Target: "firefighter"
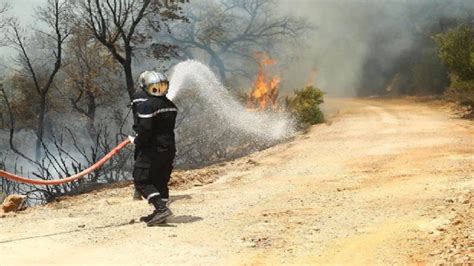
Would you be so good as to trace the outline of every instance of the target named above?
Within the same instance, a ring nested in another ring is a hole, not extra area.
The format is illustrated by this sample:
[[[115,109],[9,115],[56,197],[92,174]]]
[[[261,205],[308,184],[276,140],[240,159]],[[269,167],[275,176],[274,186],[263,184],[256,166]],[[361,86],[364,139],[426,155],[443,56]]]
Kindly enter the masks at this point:
[[[135,188],[139,191],[142,197],[155,207],[154,213],[142,219],[149,226],[157,225],[166,221],[166,219],[172,215],[172,211],[168,208],[169,198],[169,191],[168,184],[173,167],[173,162],[176,154],[174,129],[178,110],[175,104],[166,97],[169,87],[169,83],[165,75],[161,73],[153,71],[146,71],[139,76],[139,85],[142,90],[146,92],[147,96],[146,100],[138,102],[136,106],[136,114],[137,118],[133,128],[137,134],[136,137],[129,136],[131,142],[135,144],[138,152],[136,157],[133,174]]]
[[[139,103],[142,103],[148,100],[148,94],[142,89],[140,85],[139,85],[136,91],[132,96],[131,107],[133,115],[133,125],[137,124],[138,119],[137,112],[137,107]],[[139,191],[135,188],[133,196],[134,201],[135,200],[142,200],[142,197]],[[135,147],[134,156],[134,160],[136,160],[138,155],[140,151],[138,147]]]

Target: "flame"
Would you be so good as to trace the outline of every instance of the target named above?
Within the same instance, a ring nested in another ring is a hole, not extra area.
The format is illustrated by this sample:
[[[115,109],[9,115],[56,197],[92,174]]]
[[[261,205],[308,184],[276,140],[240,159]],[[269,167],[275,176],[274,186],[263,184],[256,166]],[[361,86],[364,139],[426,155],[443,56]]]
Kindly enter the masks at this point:
[[[316,79],[319,72],[319,71],[320,70],[312,68],[314,69],[311,69],[308,80],[306,84],[306,87],[310,87],[315,85]]]
[[[252,109],[256,109],[265,110],[270,108],[275,109],[277,108],[277,102],[281,80],[280,76],[273,76],[270,80],[267,68],[272,65],[278,64],[276,60],[272,59],[265,53],[257,52],[256,54],[256,58],[259,59],[259,67],[257,76],[254,87],[250,95],[249,108]]]

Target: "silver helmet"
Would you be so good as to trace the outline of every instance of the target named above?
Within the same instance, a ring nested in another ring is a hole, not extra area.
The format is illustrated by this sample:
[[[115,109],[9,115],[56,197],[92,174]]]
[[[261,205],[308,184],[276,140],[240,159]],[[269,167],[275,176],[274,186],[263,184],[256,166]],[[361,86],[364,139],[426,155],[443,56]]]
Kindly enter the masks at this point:
[[[140,75],[138,81],[138,86],[143,90],[149,94],[155,96],[163,96],[167,94],[168,92],[169,86],[169,82],[166,76],[162,73],[154,71],[146,71],[141,74]]]

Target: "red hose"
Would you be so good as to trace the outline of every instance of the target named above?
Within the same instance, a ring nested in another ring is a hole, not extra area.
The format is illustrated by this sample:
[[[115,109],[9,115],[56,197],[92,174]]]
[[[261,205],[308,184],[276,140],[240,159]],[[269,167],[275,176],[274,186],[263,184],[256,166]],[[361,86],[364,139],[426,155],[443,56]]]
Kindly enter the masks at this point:
[[[79,173],[69,177],[61,179],[48,180],[34,179],[23,177],[1,170],[0,171],[0,176],[10,180],[22,183],[30,184],[35,185],[58,185],[68,183],[80,179],[101,167],[103,165],[107,162],[114,156],[119,153],[121,149],[122,149],[130,143],[130,141],[128,138],[121,143],[106,155],[100,160],[90,167],[86,169]]]

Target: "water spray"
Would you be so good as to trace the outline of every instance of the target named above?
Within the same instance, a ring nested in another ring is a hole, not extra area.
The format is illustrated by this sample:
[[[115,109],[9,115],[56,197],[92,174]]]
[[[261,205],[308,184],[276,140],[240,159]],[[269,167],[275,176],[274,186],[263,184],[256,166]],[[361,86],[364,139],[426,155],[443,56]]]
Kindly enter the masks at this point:
[[[206,65],[194,60],[188,60],[176,65],[173,69],[170,80],[170,88],[168,96],[171,100],[178,99],[187,92],[192,92],[204,101],[206,105],[214,115],[219,116],[232,130],[247,134],[257,139],[276,141],[292,136],[295,132],[294,121],[289,114],[285,113],[265,112],[250,112],[230,94],[229,90],[223,85],[212,71]]]

